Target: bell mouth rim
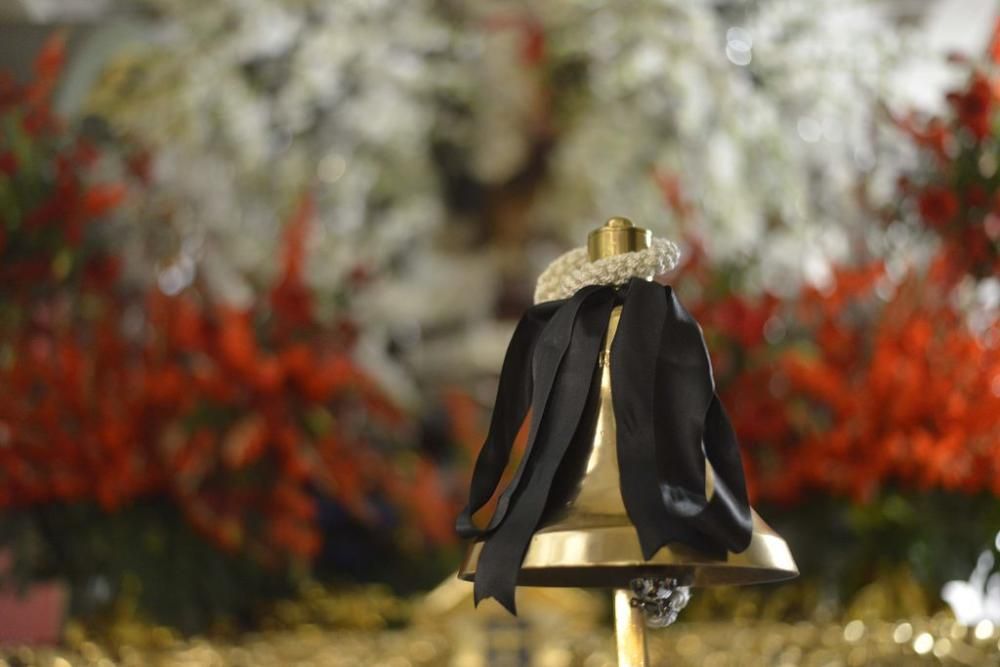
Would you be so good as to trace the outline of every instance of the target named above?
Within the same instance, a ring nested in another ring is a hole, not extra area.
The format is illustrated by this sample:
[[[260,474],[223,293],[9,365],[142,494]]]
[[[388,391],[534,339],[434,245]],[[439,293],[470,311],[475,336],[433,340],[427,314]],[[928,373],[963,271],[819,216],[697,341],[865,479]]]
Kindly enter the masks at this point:
[[[627,588],[632,579],[645,577],[662,578],[694,579],[689,585],[693,588],[705,588],[717,586],[741,586],[777,583],[796,578],[799,574],[798,570],[789,570],[743,566],[727,566],[722,564],[693,566],[675,566],[644,563],[640,564],[588,566],[550,566],[538,568],[522,568],[518,575],[517,585],[528,587],[573,588]],[[461,569],[457,575],[460,580],[474,583],[475,569]]]
[[[738,553],[728,553],[725,558],[713,558],[681,544],[666,544],[648,560],[643,558],[634,527],[620,524],[568,529],[544,529],[533,536],[518,575],[518,585],[545,587],[600,587],[617,588],[627,586],[631,579],[642,577],[671,577],[690,581],[693,587],[762,584],[783,581],[797,577],[799,572],[785,540],[775,533],[754,513],[754,529],[748,549]],[[473,582],[483,544],[481,540],[471,544],[458,573],[460,579]]]

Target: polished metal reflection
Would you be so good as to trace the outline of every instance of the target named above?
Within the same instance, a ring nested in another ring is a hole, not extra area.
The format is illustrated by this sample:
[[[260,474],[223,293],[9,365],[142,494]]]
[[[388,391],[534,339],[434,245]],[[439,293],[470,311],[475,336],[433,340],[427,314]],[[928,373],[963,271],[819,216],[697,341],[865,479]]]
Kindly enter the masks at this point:
[[[750,545],[745,551],[718,559],[678,544],[665,545],[648,560],[643,557],[635,527],[627,515],[621,494],[610,368],[610,352],[621,314],[621,306],[612,311],[586,413],[592,418],[582,421],[556,478],[540,526],[531,539],[519,572],[518,584],[532,586],[615,587],[614,604],[618,665],[644,667],[649,664],[643,612],[635,606],[628,585],[635,579],[672,579],[695,586],[760,583],[796,577],[798,571],[786,543],[753,512],[753,527]],[[635,226],[626,218],[612,218],[588,236],[588,254],[591,261],[651,246],[651,232]],[[483,544],[480,540],[471,546],[459,571],[459,578],[473,581]],[[706,496],[713,494],[714,472],[706,461]]]
[[[629,218],[619,217],[612,217],[604,225],[592,231],[588,236],[588,256],[591,261],[629,252],[644,250],[650,247],[652,239],[651,231],[635,226]]]
[[[723,559],[713,558],[680,544],[664,546],[649,560],[644,560],[635,528],[627,515],[621,495],[609,359],[611,346],[620,318],[621,306],[612,311],[602,351],[597,389],[587,412],[595,415],[591,432],[585,424],[574,447],[590,447],[583,470],[560,469],[560,484],[554,487],[550,507],[530,543],[520,571],[519,584],[533,586],[569,586],[625,588],[633,578],[646,576],[673,577],[691,581],[693,586],[748,584],[781,580],[797,576],[797,568],[785,541],[753,513],[753,533],[749,547],[741,553],[730,553]],[[478,542],[471,546],[458,576],[473,580],[482,544]],[[714,474],[708,465],[706,479],[706,494],[711,497]],[[582,456],[566,458],[583,460]]]
[[[624,589],[617,589],[614,593],[613,603],[614,607],[616,645],[619,667],[647,667],[649,663],[649,655],[646,639],[644,614],[640,609],[633,606],[631,602],[632,598],[631,591]]]

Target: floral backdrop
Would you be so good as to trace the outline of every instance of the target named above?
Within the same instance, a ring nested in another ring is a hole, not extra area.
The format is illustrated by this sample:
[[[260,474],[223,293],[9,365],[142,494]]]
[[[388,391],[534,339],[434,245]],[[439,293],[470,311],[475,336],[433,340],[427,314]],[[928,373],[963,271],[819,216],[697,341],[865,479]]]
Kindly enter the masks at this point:
[[[221,301],[197,285],[177,290],[125,279],[118,235],[132,221],[115,213],[151,186],[149,154],[104,147],[52,115],[48,100],[63,63],[63,41],[56,35],[36,61],[36,78],[28,85],[8,83],[3,92],[3,121],[10,149],[3,152],[5,230],[2,269],[4,324],[2,489],[0,503],[13,517],[14,546],[37,551],[22,563],[39,575],[54,567],[85,591],[114,569],[145,559],[154,568],[173,555],[174,533],[159,534],[149,516],[153,503],[157,522],[169,524],[179,519],[225,559],[237,558],[270,569],[315,560],[323,548],[322,527],[338,514],[412,551],[451,542],[451,499],[431,458],[415,444],[416,424],[350,356],[359,331],[342,307],[321,327],[317,293],[304,282],[305,243],[315,220],[314,196],[305,190],[281,227],[277,274],[247,307]],[[133,529],[149,530],[151,539],[128,554],[88,533],[106,524],[112,532],[134,515]],[[174,614],[219,613],[196,597]],[[201,587],[204,582],[182,569],[168,585]]]
[[[0,577],[25,585],[55,579],[69,585],[71,614],[91,620],[128,598],[141,616],[193,633],[224,619],[254,628],[262,602],[292,595],[309,583],[386,582],[403,594],[429,588],[453,570],[461,550],[450,530],[485,428],[505,341],[546,263],[612,214],[623,214],[683,245],[683,265],[668,277],[705,329],[723,397],[741,439],[755,506],[790,542],[804,576],[799,609],[846,607],[872,583],[906,576],[936,610],[947,581],[964,580],[1000,526],[1000,176],[998,42],[965,58],[932,52],[876,2],[766,2],[719,4],[632,0],[622,3],[435,3],[144,0],[105,10],[129,23],[132,39],[94,27],[89,40],[114,42],[70,114],[52,110],[60,91],[85,79],[78,34],[52,31],[27,77],[0,78],[0,544]],[[957,82],[932,112],[901,102],[899,67],[925,61],[946,64]]]

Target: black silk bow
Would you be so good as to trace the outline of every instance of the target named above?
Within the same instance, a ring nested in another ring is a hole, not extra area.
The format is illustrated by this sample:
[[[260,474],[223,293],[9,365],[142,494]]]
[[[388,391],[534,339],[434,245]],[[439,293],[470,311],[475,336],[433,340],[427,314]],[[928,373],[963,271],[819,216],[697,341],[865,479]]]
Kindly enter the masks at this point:
[[[548,503],[557,471],[567,456],[582,455],[570,446],[584,418],[611,312],[615,305],[623,306],[610,354],[613,409],[617,426],[617,448],[622,496],[628,516],[635,526],[644,556],[648,560],[666,543],[679,542],[721,559],[727,551],[740,552],[748,546],[753,528],[737,439],[715,391],[711,365],[699,325],[678,301],[671,287],[635,278],[624,287],[586,286],[567,299],[542,303],[530,308],[518,323],[503,363],[494,411],[487,438],[475,464],[469,502],[455,523],[459,536],[484,539],[475,577],[475,603],[490,596],[516,614],[514,593],[521,562]],[[494,514],[485,528],[475,527],[471,516],[492,498],[508,463],[514,440],[530,409],[531,418],[525,452],[506,489],[500,494]],[[706,497],[705,458],[714,469],[714,494]]]

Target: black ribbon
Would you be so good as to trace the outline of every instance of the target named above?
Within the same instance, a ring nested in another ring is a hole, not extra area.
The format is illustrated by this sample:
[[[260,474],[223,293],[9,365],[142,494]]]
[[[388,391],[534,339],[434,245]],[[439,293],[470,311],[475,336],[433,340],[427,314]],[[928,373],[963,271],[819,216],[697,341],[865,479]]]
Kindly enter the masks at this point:
[[[475,602],[492,597],[516,614],[514,593],[521,562],[549,500],[555,475],[570,449],[578,428],[586,422],[585,413],[612,307],[620,303],[623,307],[610,358],[622,498],[647,560],[667,543],[677,542],[721,558],[728,551],[741,552],[749,545],[752,525],[738,442],[716,393],[710,361],[699,325],[678,301],[671,287],[635,278],[623,287],[587,286],[568,299],[537,304],[526,312],[515,330],[504,361],[489,433],[474,468],[469,503],[455,522],[460,536],[485,540],[476,569]],[[530,409],[531,415],[526,450],[511,480],[498,499],[496,510],[485,528],[476,528],[471,516],[491,499],[509,462],[513,442]],[[710,500],[705,493],[705,458],[715,471],[714,492]]]

